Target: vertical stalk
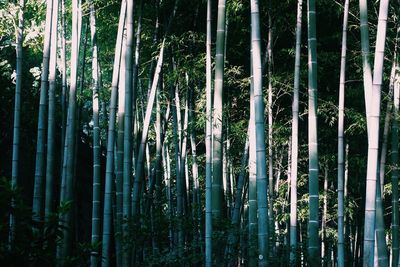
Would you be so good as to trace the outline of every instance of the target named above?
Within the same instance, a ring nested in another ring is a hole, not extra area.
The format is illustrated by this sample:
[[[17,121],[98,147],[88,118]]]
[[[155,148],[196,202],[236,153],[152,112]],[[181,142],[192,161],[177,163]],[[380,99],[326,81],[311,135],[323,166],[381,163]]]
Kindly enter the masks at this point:
[[[206,48],[206,117],[207,115],[206,124],[206,134],[205,138],[206,152],[206,165],[205,198],[205,267],[211,267],[213,262],[212,257],[212,146],[211,142],[212,136],[212,93],[211,82],[212,78],[211,63],[211,37],[212,17],[211,19],[212,0],[207,0],[207,25]]]
[[[118,92],[118,100],[117,123],[118,127],[117,131],[116,160],[115,182],[116,200],[116,224],[115,228],[116,246],[116,258],[118,264],[119,262],[122,266],[122,249],[123,231],[122,227],[123,223],[123,164],[124,142],[124,126],[125,98],[125,73],[125,69],[126,59],[125,55],[126,45],[126,14],[125,12],[124,22],[121,45],[121,56],[119,69]]]
[[[71,64],[70,87],[66,131],[66,136],[63,160],[63,167],[60,199],[60,203],[65,203],[73,201],[73,194],[74,166],[76,122],[76,100],[77,78],[79,51],[79,42],[80,38],[79,33],[79,6],[77,0],[72,0],[72,17]],[[62,217],[63,223],[64,226],[70,228],[63,230],[64,234],[63,239],[57,250],[57,255],[59,259],[64,260],[69,254],[70,248],[70,244],[72,240],[71,228],[72,222],[72,210],[68,210]]]
[[[399,159],[398,152],[398,129],[399,107],[399,82],[397,81],[391,86],[394,86],[394,107],[393,112],[392,135],[392,154],[391,159],[393,167],[392,174],[392,226],[391,224],[392,232],[392,266],[398,266],[399,260],[399,208],[398,197],[399,195],[398,190],[399,168],[398,164]],[[398,65],[395,62],[394,66]]]
[[[264,109],[262,86],[261,44],[260,25],[258,0],[251,0],[251,42],[252,52],[251,54],[252,60],[254,98],[255,137],[256,153],[256,177],[257,199],[258,234],[258,266],[268,266],[268,243],[269,239],[268,200],[267,196],[268,188],[268,179],[266,161],[265,136]]]
[[[101,164],[100,155],[100,139],[99,116],[99,88],[98,49],[97,44],[96,21],[96,14],[94,2],[90,0],[90,24],[92,48],[92,107],[93,115],[92,113],[93,129],[93,181],[92,216],[92,220],[91,243],[95,245],[100,241],[99,234],[100,236],[100,199],[101,189],[100,162]],[[98,251],[92,251],[90,259],[91,261],[91,267],[95,267],[98,266],[99,258]]]
[[[41,78],[40,97],[38,121],[37,139],[35,171],[35,175],[32,210],[34,218],[42,219],[43,193],[44,162],[45,146],[46,116],[48,85],[49,66],[50,54],[51,36],[53,0],[47,0],[46,5],[47,6],[46,13],[46,19],[44,39],[43,57],[42,64]]]
[[[133,1],[127,1],[126,26],[126,42],[123,57],[125,57],[125,90],[124,131],[124,135],[123,139],[124,143],[123,156],[123,215],[124,219],[129,220],[131,216],[131,187],[132,165],[132,100],[133,90],[132,77],[133,73],[132,69],[133,65],[133,51],[134,23],[134,8]],[[131,257],[130,249],[124,249],[123,252],[122,265],[127,267],[130,263]],[[128,230],[128,225],[125,223],[123,227],[123,234],[125,235]]]
[[[12,170],[11,187],[14,191],[18,187],[19,175],[19,157],[20,135],[21,99],[22,77],[23,52],[22,49],[23,45],[24,15],[25,0],[20,0],[19,2],[18,23],[18,27],[16,31],[16,81],[14,105],[13,139],[12,162]],[[10,220],[9,241],[11,246],[14,240],[15,230],[15,216],[12,214],[10,214]],[[15,205],[15,201],[13,198],[11,201],[11,206],[13,209]]]
[[[53,199],[54,169],[54,164],[55,150],[54,146],[55,140],[55,95],[56,79],[57,41],[58,9],[58,0],[53,0],[53,11],[52,18],[51,39],[50,58],[49,75],[49,81],[48,104],[48,115],[47,148],[46,181],[45,208],[45,217],[47,218],[52,211]]]
[[[115,133],[115,127],[118,96],[118,88],[122,46],[123,32],[125,21],[126,5],[126,1],[122,1],[121,6],[120,13],[114,58],[114,62],[112,78],[110,107],[108,127],[107,152],[105,183],[104,198],[103,221],[102,246],[102,267],[106,267],[110,265],[111,228],[112,214],[112,193],[114,169],[114,155]],[[115,228],[118,229],[119,222],[117,218]],[[116,255],[118,260],[118,251],[116,251]],[[118,242],[117,238],[115,242]]]
[[[297,11],[296,36],[295,68],[294,71],[294,88],[293,92],[292,115],[291,149],[292,156],[291,157],[291,164],[290,187],[290,266],[296,266],[296,262],[297,239],[297,177],[298,155],[298,131],[299,97],[300,75],[300,64],[301,42],[302,9],[302,0],[298,0]]]
[[[255,125],[254,92],[253,72],[253,68],[251,66],[251,74],[250,97],[250,104],[249,139],[249,175],[248,198],[248,262],[249,266],[252,267],[257,266],[257,260],[256,252],[257,248],[256,244],[257,224],[257,198],[256,175],[256,140]]]
[[[66,118],[66,108],[67,100],[66,102],[67,92],[67,78],[66,55],[66,49],[65,26],[65,0],[61,0],[61,4],[60,7],[61,11],[60,26],[60,64],[62,80],[61,101],[61,151],[63,151],[65,144],[64,145],[65,140]],[[61,153],[61,168],[63,161],[63,153]]]
[[[275,252],[275,244],[274,221],[273,199],[274,197],[274,181],[273,156],[274,158],[273,149],[273,137],[272,133],[273,129],[273,111],[272,107],[273,101],[272,75],[272,41],[273,43],[272,36],[273,36],[272,29],[272,23],[271,14],[269,14],[268,19],[268,41],[267,45],[268,63],[268,102],[267,106],[268,112],[268,163],[269,193],[269,226],[271,238],[272,247],[269,251],[269,255],[273,256]]]
[[[218,7],[217,30],[216,45],[215,68],[213,115],[213,127],[212,131],[213,135],[213,150],[212,156],[213,160],[212,183],[212,213],[215,218],[220,218],[222,213],[223,201],[222,165],[222,126],[223,116],[222,112],[223,106],[223,86],[224,78],[225,32],[226,4],[226,0],[218,0]]]
[[[319,266],[320,262],[320,249],[318,232],[319,230],[319,217],[318,212],[319,208],[319,204],[318,165],[317,119],[317,53],[316,48],[317,44],[316,39],[316,21],[315,0],[308,0],[308,63],[308,105],[309,109],[308,120],[308,131],[309,153],[309,210],[308,233],[308,262],[310,266]]]
[[[339,92],[339,104],[338,111],[339,109],[338,120],[338,173],[337,171],[338,179],[338,236],[337,255],[338,267],[344,267],[345,250],[344,247],[344,113],[345,91],[345,80],[346,62],[347,40],[347,28],[348,22],[349,4],[349,0],[345,0],[344,10],[342,36],[341,59],[340,71]]]
[[[370,106],[367,106],[368,140],[368,160],[367,171],[365,216],[364,239],[364,266],[368,267],[374,265],[374,246],[375,234],[376,184],[378,168],[379,132],[380,105],[381,99],[381,90],[383,66],[384,53],[386,33],[387,16],[388,10],[388,0],[382,0],[380,3],[375,52],[373,80],[371,93]],[[362,22],[367,21],[366,1],[360,0],[360,13],[364,18]],[[362,38],[362,42],[366,47],[368,44],[368,39]],[[364,90],[368,90],[369,87],[365,87]],[[370,82],[366,85],[369,86]]]

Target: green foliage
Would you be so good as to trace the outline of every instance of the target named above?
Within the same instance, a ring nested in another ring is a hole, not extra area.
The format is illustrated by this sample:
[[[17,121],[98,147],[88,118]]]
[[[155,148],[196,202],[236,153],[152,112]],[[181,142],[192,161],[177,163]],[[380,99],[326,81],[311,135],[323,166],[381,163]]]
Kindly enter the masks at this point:
[[[0,225],[0,262],[6,266],[53,266],[54,260],[55,245],[57,241],[62,235],[62,228],[58,220],[59,213],[52,214],[46,221],[41,221],[33,220],[30,208],[22,202],[20,191],[11,189],[10,183],[4,177],[0,179],[0,212],[1,216]],[[9,227],[9,216],[11,213],[15,218],[15,237],[11,245],[8,241]],[[64,212],[65,209],[61,209],[60,213]]]

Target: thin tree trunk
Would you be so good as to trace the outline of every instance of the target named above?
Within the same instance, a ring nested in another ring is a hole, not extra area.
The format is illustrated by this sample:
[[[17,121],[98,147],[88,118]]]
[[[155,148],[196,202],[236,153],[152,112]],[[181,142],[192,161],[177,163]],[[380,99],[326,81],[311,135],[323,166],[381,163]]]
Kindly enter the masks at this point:
[[[35,174],[33,198],[32,210],[34,218],[40,219],[42,218],[43,202],[43,191],[44,167],[45,142],[46,120],[47,92],[48,94],[48,84],[49,66],[50,54],[51,36],[53,0],[47,0],[46,19],[44,39],[43,55],[41,76],[40,99],[39,107],[38,124],[37,136],[36,153]]]
[[[272,35],[272,25],[271,14],[269,14],[268,19],[268,41],[267,45],[268,63],[268,102],[267,106],[268,112],[268,163],[269,193],[269,229],[271,237],[271,242],[272,246],[269,250],[269,256],[272,257],[275,255],[276,251],[275,243],[274,220],[274,212],[273,208],[274,200],[274,170],[273,168],[274,164],[273,159],[274,155],[273,150],[273,111],[272,107],[273,101],[272,75],[272,42],[273,44]]]
[[[344,11],[342,34],[341,60],[340,73],[339,98],[339,104],[338,111],[339,109],[338,120],[338,239],[337,252],[338,256],[337,260],[338,264],[338,267],[344,267],[345,260],[344,237],[344,169],[344,113],[345,91],[345,80],[346,62],[347,40],[347,28],[348,22],[349,4],[349,0],[345,0]]]
[[[378,266],[386,267],[389,266],[388,258],[387,253],[387,249],[385,231],[385,226],[384,222],[383,211],[382,194],[380,185],[380,178],[378,173],[377,177],[376,198],[376,210],[375,221],[376,227],[375,231],[376,239],[375,245],[377,246],[376,250],[377,254],[375,265],[378,264]]]
[[[132,167],[134,168],[136,167],[137,145],[137,127],[135,127],[136,123],[136,115],[138,88],[138,79],[139,81],[138,75],[140,60],[141,37],[142,27],[142,18],[143,4],[143,0],[139,0],[138,16],[137,25],[136,35],[135,56],[135,60],[133,66],[133,74],[132,91],[133,89],[132,96],[132,104],[133,102],[132,111],[132,124],[134,128],[133,133],[133,141],[132,145],[133,153],[133,158],[134,158]]]
[[[398,199],[399,195],[398,190],[398,184],[399,168],[398,164],[399,159],[398,154],[398,127],[399,105],[399,83],[398,81],[391,85],[394,86],[394,107],[393,111],[392,136],[392,154],[391,159],[393,167],[392,174],[392,226],[391,224],[392,232],[392,266],[398,266],[399,260],[399,206]],[[397,66],[397,62],[394,63],[393,69]]]
[[[61,4],[60,9],[61,9],[60,38],[60,57],[61,61],[60,64],[62,80],[61,101],[61,146],[60,151],[63,151],[65,144],[66,121],[66,116],[67,92],[68,88],[67,87],[67,78],[66,55],[66,50],[65,27],[65,9],[64,4],[65,0],[61,0]],[[61,170],[62,172],[63,158],[63,153],[61,153]]]
[[[93,115],[92,119],[93,123],[93,189],[92,212],[92,222],[91,243],[95,245],[100,241],[100,226],[101,228],[100,219],[101,219],[100,212],[101,177],[100,172],[101,172],[100,163],[100,139],[99,116],[99,90],[98,49],[97,44],[96,21],[96,13],[93,1],[90,1],[90,23],[92,47],[92,105]],[[98,251],[92,251],[91,256],[91,267],[98,267],[99,257]]]
[[[328,205],[327,199],[328,197],[328,165],[329,164],[325,163],[324,174],[324,185],[323,206],[323,210],[321,228],[322,232],[321,249],[321,254],[323,263],[322,266],[328,266],[328,260],[330,256],[329,253],[329,245],[327,241],[326,234],[327,221]]]
[[[123,216],[125,220],[129,220],[131,216],[131,186],[132,164],[132,100],[133,90],[132,77],[133,73],[132,69],[133,65],[133,52],[134,30],[134,8],[133,1],[127,1],[126,26],[126,42],[123,57],[125,57],[125,91],[124,130],[123,171]],[[131,259],[131,249],[124,249],[122,255],[123,255],[122,262],[122,266],[129,266]],[[123,234],[126,235],[128,231],[128,226],[126,222],[123,227]]]
[[[189,176],[185,175],[185,167],[187,156],[187,140],[188,118],[188,104],[189,92],[187,91],[185,102],[184,117],[183,127],[181,137],[181,142],[179,143],[180,147],[179,169],[180,175],[178,176],[182,179],[183,207],[183,215],[188,215],[189,199],[190,201],[189,192],[188,177]],[[177,113],[181,113],[179,109]]]
[[[298,0],[297,11],[296,38],[295,70],[294,71],[294,88],[293,92],[292,115],[291,151],[292,154],[291,159],[291,164],[290,187],[290,266],[296,266],[297,258],[297,188],[297,176],[298,154],[298,124],[299,102],[300,69],[301,38],[302,10],[302,0]]]
[[[317,74],[316,25],[315,0],[308,0],[308,49],[309,53],[308,78],[308,106],[309,110],[308,119],[309,164],[309,210],[308,233],[308,262],[310,266],[320,266],[320,248],[318,232],[319,230],[319,219],[318,211],[319,203],[318,168],[318,156],[317,121]]]
[[[389,90],[388,97],[387,95],[388,100],[386,108],[383,131],[382,139],[382,143],[379,168],[380,188],[381,192],[383,192],[384,188],[385,169],[386,165],[387,150],[389,131],[392,114],[391,115],[393,103],[392,99],[393,95],[393,88],[392,86]]]
[[[211,267],[213,262],[212,253],[212,231],[213,233],[212,224],[212,88],[211,81],[212,81],[211,58],[211,45],[212,19],[211,15],[212,9],[212,0],[207,0],[207,25],[206,48],[206,118],[206,133],[205,137],[206,155],[205,192],[205,267]]]
[[[76,116],[76,100],[77,78],[79,51],[79,42],[80,38],[79,33],[79,8],[77,0],[72,0],[72,27],[71,68],[69,100],[67,120],[66,131],[66,136],[63,160],[63,168],[60,198],[60,203],[72,202],[73,198],[74,164]],[[72,218],[72,210],[68,210],[62,217],[63,225],[70,229],[64,229],[63,233],[64,233],[63,239],[57,250],[57,255],[59,259],[64,260],[69,254],[70,248],[70,244],[72,240],[71,232]]]
[[[176,198],[177,202],[176,209],[177,222],[178,234],[178,255],[182,257],[184,237],[183,228],[184,203],[184,198],[183,194],[186,193],[182,190],[184,189],[183,184],[183,172],[180,171],[182,167],[183,162],[180,161],[181,157],[179,146],[178,134],[178,130],[177,107],[173,105],[172,107],[173,125],[173,139],[175,151],[175,161],[176,183]],[[171,89],[170,94],[171,96],[176,95],[173,90],[178,90],[177,86],[171,84]]]
[[[52,18],[51,39],[50,58],[49,67],[49,81],[48,104],[48,118],[47,145],[46,178],[45,210],[45,216],[47,219],[52,211],[52,207],[54,202],[53,192],[54,176],[54,167],[55,149],[54,145],[55,141],[55,100],[56,78],[57,47],[58,14],[59,4],[58,0],[53,0],[53,11]]]
[[[24,14],[25,0],[20,0],[19,2],[18,23],[18,27],[16,31],[16,85],[15,89],[14,110],[13,135],[12,165],[11,182],[11,187],[14,191],[18,187],[19,177],[19,157],[20,135],[21,99],[23,57],[22,47],[23,47]],[[9,244],[11,248],[13,243],[15,234],[15,218],[14,214],[10,214]],[[15,201],[12,197],[11,202],[11,207],[14,208],[15,206]]]
[[[108,267],[110,264],[111,229],[112,211],[112,191],[114,168],[114,156],[115,134],[115,128],[118,94],[118,88],[120,68],[122,43],[125,20],[126,6],[126,2],[122,1],[121,5],[115,51],[111,90],[110,110],[109,114],[107,148],[106,171],[104,197],[103,224],[102,243],[102,267]],[[119,251],[116,251],[117,261],[117,266],[119,266],[118,257]],[[117,217],[115,229],[117,230],[119,225]],[[116,201],[118,203],[118,196]],[[117,238],[115,242],[118,242]]]
[[[119,263],[122,267],[122,259],[123,221],[123,165],[124,143],[124,125],[125,97],[125,73],[125,69],[126,59],[125,55],[126,43],[126,12],[125,15],[124,20],[125,22],[122,37],[120,66],[119,67],[118,94],[118,107],[117,120],[118,128],[117,132],[116,161],[115,185],[116,189],[116,219],[115,234],[116,256],[117,264]]]
[[[254,92],[253,69],[251,66],[251,74],[250,97],[250,116],[249,127],[250,131],[249,138],[249,175],[248,198],[248,256],[248,263],[250,267],[257,266],[257,258],[256,253],[257,247],[256,243],[257,225],[257,198],[256,175],[256,143],[255,120],[254,97]],[[251,61],[254,59],[251,57]]]
[[[196,120],[195,116],[194,93],[194,89],[192,85],[189,90],[191,90],[190,95],[189,109],[190,129],[190,137],[192,160],[192,166],[193,188],[193,196],[192,205],[193,207],[192,212],[195,219],[195,229],[194,236],[195,240],[200,241],[201,239],[201,229],[200,231],[201,223],[201,214],[200,191],[199,184],[198,165],[197,160],[196,139],[195,124]]]
[[[268,212],[268,200],[267,196],[268,188],[268,179],[266,161],[264,111],[264,107],[262,87],[262,76],[261,53],[261,43],[259,9],[258,1],[256,0],[251,0],[251,43],[252,51],[251,55],[252,59],[254,101],[255,144],[256,154],[256,177],[257,199],[258,234],[258,266],[268,266],[268,243],[269,239]]]
[[[223,92],[224,72],[225,38],[226,1],[227,0],[218,0],[218,7],[217,29],[216,46],[214,88],[213,111],[213,121],[212,123],[213,127],[212,131],[213,137],[212,159],[213,157],[212,186],[212,211],[213,217],[218,218],[222,216],[223,199],[222,166],[222,146],[223,142],[222,137],[222,128],[223,116],[222,112],[223,106]]]
[[[166,187],[166,194],[168,206],[168,235],[169,247],[169,251],[172,252],[173,248],[173,240],[172,219],[172,212],[173,214],[172,207],[171,184],[170,175],[170,160],[169,155],[168,144],[164,142],[163,149],[163,162],[164,172]]]

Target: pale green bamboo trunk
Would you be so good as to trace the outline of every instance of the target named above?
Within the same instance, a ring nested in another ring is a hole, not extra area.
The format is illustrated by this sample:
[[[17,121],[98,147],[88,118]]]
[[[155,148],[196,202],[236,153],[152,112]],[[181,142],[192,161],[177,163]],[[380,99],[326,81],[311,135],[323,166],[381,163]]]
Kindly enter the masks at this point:
[[[77,112],[76,103],[77,75],[78,68],[79,48],[79,42],[80,38],[79,33],[79,8],[77,0],[72,0],[72,18],[71,63],[70,87],[68,113],[67,118],[65,148],[64,147],[62,182],[61,184],[60,203],[72,202],[73,198],[74,161],[75,151],[76,117],[76,110]],[[63,226],[66,227],[63,232],[63,238],[57,249],[57,258],[63,261],[69,255],[72,238],[71,228],[72,224],[72,211],[71,209],[62,216]]]
[[[257,238],[256,240],[257,232],[257,197],[256,174],[256,142],[255,119],[254,96],[253,69],[251,66],[251,74],[250,97],[250,114],[249,127],[250,131],[249,138],[249,175],[248,198],[248,256],[248,263],[250,267],[257,266],[257,257],[256,253],[257,249]],[[253,57],[251,57],[252,62]]]
[[[266,160],[265,137],[264,108],[262,85],[261,45],[260,24],[258,0],[251,0],[251,30],[252,64],[254,96],[254,108],[256,148],[256,177],[257,199],[258,234],[258,266],[268,266],[268,243],[269,239],[268,226],[268,198],[267,200],[268,182]]]
[[[63,151],[64,147],[65,138],[66,120],[66,108],[67,86],[67,78],[66,55],[66,50],[65,27],[65,0],[61,0],[61,4],[60,7],[61,11],[60,26],[60,68],[62,83],[61,88],[62,86],[61,93],[61,146],[60,151]],[[62,170],[63,157],[63,153],[61,153],[61,169]]]
[[[137,167],[136,166],[137,146],[138,127],[137,126],[136,115],[137,109],[136,105],[137,101],[138,81],[139,80],[138,75],[140,60],[141,39],[142,27],[142,21],[143,1],[139,0],[138,14],[137,25],[136,35],[135,56],[135,60],[133,66],[133,74],[132,91],[133,89],[132,96],[132,113],[133,135],[132,147],[133,155],[133,168]],[[132,203],[131,206],[132,208]]]
[[[327,218],[328,208],[328,164],[329,163],[325,162],[324,167],[324,182],[323,203],[323,209],[322,216],[321,229],[322,233],[321,240],[321,250],[322,266],[328,266],[330,257],[329,247],[329,243],[326,237]]]
[[[110,265],[111,234],[112,214],[112,189],[114,170],[114,156],[115,134],[115,128],[117,108],[119,75],[120,69],[123,30],[125,22],[126,2],[122,0],[120,13],[114,58],[113,72],[112,76],[111,93],[110,108],[108,124],[107,151],[106,168],[105,183],[104,198],[103,221],[102,244],[102,266],[106,267]],[[115,229],[118,229],[119,222],[116,220]],[[118,255],[117,250],[116,254]]]
[[[212,123],[213,127],[212,131],[213,137],[212,160],[213,164],[212,169],[212,211],[213,217],[218,218],[222,216],[223,199],[222,166],[222,126],[223,116],[222,112],[223,106],[223,93],[224,73],[225,39],[225,30],[226,8],[226,0],[218,0],[218,7],[217,28],[216,45],[215,68],[214,87],[213,110],[213,121]]]
[[[398,80],[391,86],[394,86],[394,107],[393,111],[392,136],[392,155],[391,160],[393,165],[392,176],[392,223],[391,227],[392,231],[392,266],[398,266],[399,260],[399,210],[398,195],[399,197],[398,188],[398,181],[399,171],[398,160],[399,162],[398,153],[398,129],[399,107],[399,100],[400,94],[399,89],[400,89]],[[394,66],[398,66],[396,61]]]
[[[388,15],[389,0],[380,1],[377,36],[376,39],[375,54],[373,76],[373,81],[372,104],[377,106],[371,106],[372,127],[376,126],[378,130],[374,129],[377,136],[377,140],[379,145],[379,127],[381,91],[383,76],[384,53],[386,37],[386,30]],[[389,266],[389,260],[388,260],[384,218],[383,212],[384,214],[382,199],[382,192],[378,175],[377,179],[376,190],[377,190],[376,203],[377,210],[375,215],[376,225],[376,234],[378,249],[378,265],[381,267]],[[379,176],[379,167],[378,156],[376,166]],[[377,120],[377,125],[373,123]],[[375,102],[379,100],[379,104]]]
[[[369,117],[371,103],[370,105],[372,90],[372,74],[369,59],[370,55],[368,25],[368,15],[367,0],[359,0],[360,14],[361,49],[362,55],[363,71],[364,91],[367,121],[368,143],[370,143],[370,115]],[[366,196],[365,217],[364,237],[363,254],[363,261],[364,267],[371,267],[374,263],[374,253],[375,231],[375,215],[376,177],[374,177],[373,170],[369,171],[372,180],[368,182],[368,178],[366,186],[367,192]],[[368,169],[372,165],[368,164],[367,171],[367,178],[368,176]],[[370,164],[373,164],[374,159],[372,159]],[[375,145],[377,151],[378,142]]]
[[[319,207],[318,162],[317,121],[317,75],[316,26],[315,0],[308,0],[308,63],[308,128],[309,163],[309,210],[308,233],[308,264],[312,267],[320,265],[320,251],[319,228]]]
[[[182,190],[183,204],[182,215],[187,215],[187,209],[189,205],[188,203],[190,199],[189,194],[188,179],[188,175],[186,175],[185,171],[185,167],[187,160],[187,139],[188,117],[188,92],[186,98],[185,102],[184,115],[183,127],[181,133],[182,138],[181,140],[180,147],[179,170],[180,174],[179,175],[180,179],[182,179]]]
[[[16,31],[16,84],[15,88],[14,111],[13,134],[12,164],[11,183],[11,187],[14,191],[18,187],[19,177],[19,153],[20,135],[21,99],[22,77],[23,52],[22,49],[23,42],[24,18],[24,14],[25,0],[20,0],[19,2],[18,23],[18,27]],[[15,230],[15,216],[12,214],[10,214],[9,242],[11,246],[14,240]],[[11,207],[14,208],[15,204],[14,198],[11,201]]]
[[[53,0],[53,11],[52,18],[51,39],[50,58],[49,71],[49,81],[48,104],[48,122],[47,141],[46,182],[45,205],[45,217],[47,218],[53,210],[54,197],[53,196],[54,173],[55,143],[55,106],[56,72],[57,53],[58,11],[59,6],[58,0]]]
[[[117,123],[118,127],[117,132],[116,151],[115,174],[115,203],[116,207],[115,211],[116,215],[115,237],[116,243],[115,241],[116,257],[117,265],[122,265],[122,259],[123,221],[123,163],[124,141],[124,125],[125,97],[125,69],[126,59],[125,55],[126,43],[126,12],[124,20],[125,21],[124,28],[122,36],[121,51],[121,55],[119,71],[118,92],[118,100]]]
[[[348,22],[349,4],[349,0],[345,0],[344,11],[342,34],[341,61],[340,71],[339,92],[339,103],[338,108],[339,112],[338,117],[338,173],[337,171],[338,179],[338,234],[337,255],[337,259],[338,267],[344,267],[345,260],[344,229],[344,114],[345,92],[345,80],[346,62],[347,40],[347,28]]]
[[[184,198],[183,193],[184,195],[183,186],[183,178],[182,173],[180,170],[184,166],[181,166],[180,157],[181,159],[180,153],[178,135],[178,122],[177,115],[178,111],[176,105],[172,105],[173,129],[173,139],[175,154],[175,162],[176,184],[176,202],[177,202],[176,206],[177,228],[177,233],[178,239],[177,243],[178,249],[178,254],[180,257],[184,254],[182,253],[183,249],[183,241],[184,243],[183,236],[183,207],[184,203],[183,198]],[[177,86],[171,84],[171,91],[170,89],[171,96],[174,95],[174,90],[178,90]]]
[[[92,184],[93,188],[92,207],[91,243],[95,245],[100,241],[100,236],[101,218],[100,211],[101,185],[100,150],[100,139],[99,116],[99,78],[97,37],[96,28],[96,13],[93,1],[90,1],[90,24],[92,48],[92,104],[93,138],[93,179]],[[99,255],[98,251],[92,251],[90,259],[91,263],[91,267],[98,267]]]
[[[375,52],[372,90],[370,95],[369,106],[366,105],[368,120],[367,118],[368,128],[368,157],[366,190],[367,194],[366,195],[364,235],[364,266],[368,267],[374,264],[375,214],[376,183],[378,170],[379,134],[379,124],[380,112],[381,90],[383,65],[386,31],[386,27],[388,8],[388,0],[382,0],[380,3],[378,23],[378,27]],[[360,0],[360,15],[362,15],[360,19],[361,23],[367,22],[367,7],[365,2]],[[379,262],[387,266],[386,261],[381,253],[379,253],[378,257],[383,260]],[[362,36],[362,43],[366,48],[368,45],[368,39]],[[385,248],[380,247],[379,251],[385,251]],[[368,91],[368,86],[363,89]],[[368,30],[367,26],[364,26],[366,31]],[[369,83],[365,85],[369,86]],[[368,104],[367,98],[366,103]]]
[[[273,157],[274,159],[273,128],[273,97],[272,76],[273,54],[272,55],[273,35],[272,23],[271,14],[268,17],[268,37],[267,50],[268,60],[267,64],[268,80],[268,100],[267,104],[268,116],[268,176],[269,182],[268,186],[269,208],[269,231],[271,242],[270,241],[271,247],[269,250],[269,257],[273,257],[276,253],[275,240],[276,239],[275,235],[274,208],[273,210],[274,198],[274,164]]]
[[[190,126],[190,142],[191,146],[192,166],[193,187],[192,202],[192,212],[194,220],[195,229],[194,230],[194,239],[198,242],[202,240],[201,231],[200,226],[201,228],[201,212],[202,208],[200,200],[199,174],[198,167],[197,159],[196,136],[196,129],[195,125],[196,121],[195,113],[194,94],[194,88],[192,83],[190,86],[189,112]]]
[[[298,127],[299,105],[299,97],[300,75],[300,64],[301,42],[302,9],[302,0],[298,0],[297,11],[296,36],[296,48],[295,59],[294,82],[293,98],[292,109],[292,121],[291,144],[291,164],[290,187],[290,260],[290,266],[296,266],[297,258],[297,188],[297,177],[298,155]]]
[[[384,188],[385,171],[386,167],[386,160],[388,148],[388,143],[390,124],[391,123],[393,100],[392,102],[393,94],[393,86],[389,86],[389,91],[387,96],[388,100],[386,107],[386,111],[385,115],[383,131],[382,140],[381,152],[379,166],[379,173],[381,192],[383,192]]]
[[[205,192],[205,267],[211,267],[213,262],[212,255],[212,142],[212,92],[211,83],[212,79],[211,60],[211,45],[212,19],[211,15],[212,5],[212,0],[207,0],[207,25],[206,48],[206,117],[207,115],[206,124],[206,133],[205,137],[206,155]]]
[[[33,198],[32,210],[34,218],[40,219],[42,218],[43,204],[43,183],[45,168],[44,158],[45,150],[45,134],[47,125],[46,124],[46,109],[47,105],[48,83],[49,68],[50,52],[51,36],[52,18],[53,0],[47,0],[46,5],[47,6],[46,13],[46,18],[44,38],[44,43],[41,76],[40,99],[39,107],[38,124],[37,136],[36,153],[35,174]]]
[[[134,30],[134,8],[133,1],[127,1],[126,30],[126,42],[123,56],[125,57],[125,94],[124,127],[123,171],[123,216],[125,220],[129,220],[131,216],[131,187],[132,165],[132,101],[133,89],[132,78],[133,73],[132,69],[133,65],[133,52]],[[123,249],[122,266],[129,266],[131,259],[131,249]],[[126,222],[123,226],[123,235],[126,235],[128,230],[128,226]]]

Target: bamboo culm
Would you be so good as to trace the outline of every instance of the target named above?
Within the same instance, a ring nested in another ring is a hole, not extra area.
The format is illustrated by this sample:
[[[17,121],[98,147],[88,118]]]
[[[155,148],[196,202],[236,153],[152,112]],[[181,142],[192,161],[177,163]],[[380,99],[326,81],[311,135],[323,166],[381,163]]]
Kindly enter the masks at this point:
[[[114,60],[111,89],[111,96],[108,128],[107,149],[105,184],[104,197],[103,220],[102,247],[102,267],[108,267],[110,264],[111,234],[112,214],[112,194],[114,167],[114,155],[115,133],[116,114],[117,110],[118,89],[121,55],[123,30],[125,22],[126,2],[122,1],[121,5],[115,51]],[[118,228],[118,221],[116,226]]]
[[[317,43],[316,34],[316,21],[315,0],[308,0],[308,52],[308,106],[309,110],[308,119],[308,134],[309,156],[309,209],[308,232],[308,262],[311,267],[320,266],[320,245],[318,231],[319,233],[319,217],[318,213],[319,201],[319,189],[318,180],[319,168],[318,164],[317,121],[317,54],[316,47]]]
[[[252,63],[251,65],[253,72],[254,104],[255,131],[256,169],[257,206],[258,228],[258,266],[268,266],[268,243],[269,237],[268,200],[267,196],[268,188],[268,181],[265,144],[265,138],[264,107],[262,87],[262,75],[261,52],[261,40],[260,27],[259,8],[257,0],[251,0],[251,31]]]
[[[291,154],[292,152],[291,161],[290,190],[290,260],[290,266],[296,266],[297,234],[297,177],[298,155],[298,128],[299,106],[299,97],[300,75],[300,61],[301,45],[302,11],[302,0],[298,0],[297,11],[296,36],[296,44],[294,78],[294,84],[292,108],[292,122],[291,145]]]
[[[341,59],[340,71],[339,92],[339,103],[338,126],[338,173],[337,171],[338,179],[338,236],[337,257],[338,267],[344,267],[345,250],[344,247],[344,113],[345,91],[345,80],[346,62],[347,40],[347,28],[348,20],[349,4],[349,0],[346,0],[345,3],[343,21],[342,36]]]
[[[44,39],[43,57],[42,66],[41,77],[40,98],[39,107],[38,124],[37,137],[36,152],[35,175],[32,210],[34,218],[41,219],[42,215],[43,197],[44,162],[45,144],[46,118],[47,97],[48,91],[48,82],[49,68],[51,36],[53,0],[47,0],[46,19]]]

